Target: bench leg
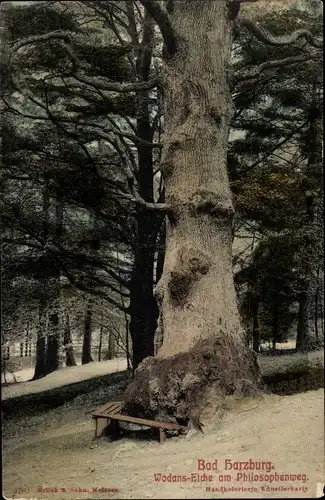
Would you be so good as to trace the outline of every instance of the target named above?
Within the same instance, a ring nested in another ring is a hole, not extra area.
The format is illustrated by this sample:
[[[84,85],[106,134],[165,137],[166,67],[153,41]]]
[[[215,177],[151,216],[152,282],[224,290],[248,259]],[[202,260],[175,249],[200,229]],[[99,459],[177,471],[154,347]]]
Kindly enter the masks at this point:
[[[121,433],[121,429],[117,420],[113,419],[111,419],[107,430],[108,430],[109,435],[113,438],[111,439],[117,439],[120,437]]]
[[[166,435],[164,430],[163,429],[159,429],[159,432],[160,444],[163,444],[164,443],[166,439]]]
[[[105,433],[110,421],[110,419],[106,419],[106,421],[105,422],[105,418],[96,418],[96,424],[95,437],[97,438],[102,437]]]

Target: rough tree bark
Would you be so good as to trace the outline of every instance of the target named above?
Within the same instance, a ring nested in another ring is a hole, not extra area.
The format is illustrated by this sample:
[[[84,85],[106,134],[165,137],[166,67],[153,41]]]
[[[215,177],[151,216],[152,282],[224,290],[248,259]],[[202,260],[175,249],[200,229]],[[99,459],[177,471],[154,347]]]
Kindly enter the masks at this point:
[[[203,0],[193,0],[189,2],[171,2],[169,15],[174,37],[173,43],[168,42],[169,50],[165,60],[164,90],[165,98],[165,130],[162,168],[165,184],[166,204],[170,206],[164,272],[157,288],[157,295],[161,307],[164,335],[163,344],[156,358],[149,357],[142,362],[136,371],[134,381],[127,389],[125,396],[128,411],[175,418],[192,423],[194,427],[199,427],[200,416],[208,401],[226,395],[255,393],[263,387],[255,355],[246,346],[244,332],[240,323],[233,280],[231,251],[233,208],[226,163],[229,126],[233,111],[227,78],[231,52],[233,27],[225,0],[214,2]]]

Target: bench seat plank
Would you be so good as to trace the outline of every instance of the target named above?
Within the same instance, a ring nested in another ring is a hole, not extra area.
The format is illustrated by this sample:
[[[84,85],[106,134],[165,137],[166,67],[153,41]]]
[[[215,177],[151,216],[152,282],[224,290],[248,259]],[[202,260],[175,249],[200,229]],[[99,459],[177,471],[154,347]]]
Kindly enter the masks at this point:
[[[107,415],[112,412],[117,412],[121,410],[124,406],[124,403],[118,402],[113,402],[115,401],[107,403],[106,404],[98,408],[94,411],[93,416]]]
[[[107,414],[107,419],[109,418],[121,421],[128,422],[136,424],[143,425],[156,428],[170,430],[187,430],[187,427],[175,423],[169,422],[162,422],[144,419],[130,416],[124,415],[117,413],[112,414]],[[97,418],[103,417],[105,419],[106,415],[102,414],[96,412],[92,415]]]

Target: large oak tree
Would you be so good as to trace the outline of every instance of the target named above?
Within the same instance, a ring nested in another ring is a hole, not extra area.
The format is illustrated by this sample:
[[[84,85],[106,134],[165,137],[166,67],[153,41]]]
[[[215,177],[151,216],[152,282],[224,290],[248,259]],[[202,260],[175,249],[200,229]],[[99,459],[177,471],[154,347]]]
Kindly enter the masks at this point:
[[[159,26],[165,42],[163,86],[165,98],[165,133],[161,168],[165,182],[166,206],[168,225],[164,271],[157,288],[164,339],[157,356],[148,358],[141,363],[135,374],[135,379],[126,392],[128,410],[163,416],[172,416],[198,427],[208,401],[215,401],[226,395],[242,395],[253,394],[263,389],[259,368],[255,357],[247,346],[237,307],[232,268],[232,220],[234,212],[227,170],[227,150],[229,129],[233,111],[229,82],[231,52],[234,32],[240,27],[248,29],[263,42],[273,45],[287,45],[305,37],[313,46],[321,46],[321,42],[317,40],[306,30],[299,30],[287,37],[274,37],[250,20],[238,17],[240,2],[224,0],[167,1],[165,10],[158,1],[140,0]],[[295,62],[288,57],[286,62],[273,61],[268,67]],[[251,74],[258,75],[265,66],[253,68]]]

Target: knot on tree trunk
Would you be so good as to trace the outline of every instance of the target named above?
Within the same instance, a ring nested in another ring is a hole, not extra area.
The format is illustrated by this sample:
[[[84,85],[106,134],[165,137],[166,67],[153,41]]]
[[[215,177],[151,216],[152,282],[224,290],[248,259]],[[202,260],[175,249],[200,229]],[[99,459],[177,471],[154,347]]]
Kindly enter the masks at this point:
[[[234,213],[234,209],[231,200],[227,200],[225,201],[219,197],[216,193],[206,190],[201,190],[194,193],[190,200],[188,204],[190,213],[195,216],[204,214],[220,219],[224,219],[228,221],[233,217]]]
[[[175,265],[175,269],[170,274],[170,279],[168,285],[171,299],[175,306],[183,306],[190,292],[194,282],[200,279],[201,276],[207,273],[211,265],[211,259],[200,251],[184,246],[180,248]]]

